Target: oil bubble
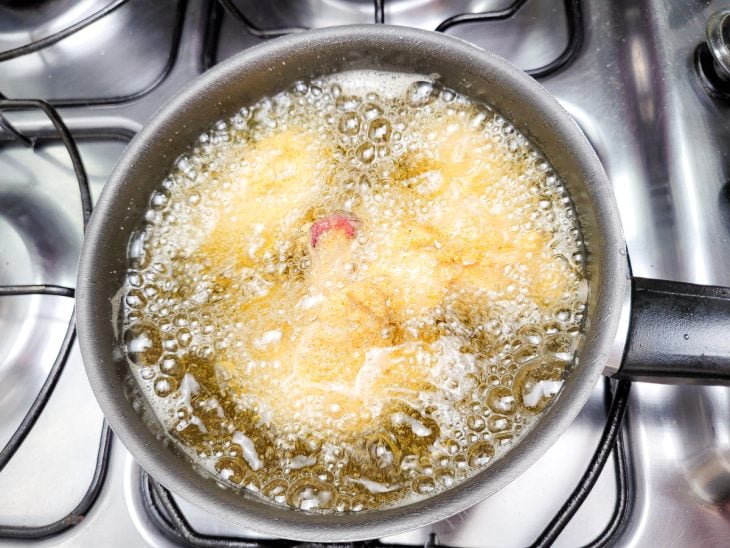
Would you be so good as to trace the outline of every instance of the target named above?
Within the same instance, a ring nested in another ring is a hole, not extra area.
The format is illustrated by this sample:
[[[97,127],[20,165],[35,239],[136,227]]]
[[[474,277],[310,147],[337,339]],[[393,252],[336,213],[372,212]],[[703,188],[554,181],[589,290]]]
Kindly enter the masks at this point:
[[[240,484],[244,482],[247,467],[242,460],[228,457],[218,458],[215,465],[215,469],[223,480],[236,484]]]
[[[304,510],[325,510],[332,507],[334,503],[336,494],[334,488],[330,485],[315,478],[309,478],[305,477],[298,480],[291,484],[287,490],[286,495],[286,501],[290,506]]]
[[[473,468],[482,468],[489,463],[496,453],[493,446],[487,442],[479,442],[470,447],[468,451],[468,456],[467,456],[469,465]]]
[[[340,132],[346,135],[355,135],[359,132],[360,128],[360,119],[356,112],[347,112],[341,116],[338,127]]]
[[[177,388],[177,381],[175,378],[163,375],[156,377],[154,384],[154,391],[156,395],[163,398],[168,396],[174,392]]]
[[[418,107],[424,106],[432,102],[438,96],[438,91],[431,82],[419,81],[410,86],[407,93],[408,101],[411,106]]]
[[[495,413],[505,415],[510,415],[514,413],[516,409],[515,399],[512,390],[503,386],[499,386],[491,389],[488,393],[486,398],[486,402],[490,410]]]
[[[147,303],[147,299],[144,294],[144,292],[138,289],[131,289],[127,294],[125,298],[125,302],[128,307],[138,309],[143,308]]]
[[[159,363],[159,367],[161,372],[169,376],[177,378],[181,378],[185,372],[185,368],[180,358],[173,354],[164,354]]]
[[[553,397],[561,389],[563,382],[562,376],[564,369],[564,365],[548,361],[538,361],[520,368],[515,375],[514,388],[515,399],[522,409],[530,413],[536,413],[541,411],[549,404]]]
[[[371,143],[365,142],[358,148],[356,153],[359,160],[366,164],[370,163],[374,160],[375,156],[375,147]]]
[[[389,121],[383,118],[378,118],[371,122],[368,129],[368,136],[374,143],[382,143],[388,141],[392,132],[391,125]]]
[[[127,355],[132,362],[141,366],[147,366],[156,364],[162,354],[162,346],[161,337],[158,329],[152,322],[141,322],[132,325],[125,331],[124,340]]]
[[[425,476],[421,476],[413,482],[413,490],[417,493],[421,495],[427,495],[433,493],[436,489],[436,483],[432,477]]]

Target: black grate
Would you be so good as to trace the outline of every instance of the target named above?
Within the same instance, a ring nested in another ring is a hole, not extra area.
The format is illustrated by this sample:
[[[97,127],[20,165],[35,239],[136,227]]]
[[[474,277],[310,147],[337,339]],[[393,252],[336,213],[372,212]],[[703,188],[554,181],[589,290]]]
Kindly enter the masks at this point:
[[[299,27],[283,28],[263,29],[258,27],[249,20],[238,8],[232,0],[219,0],[220,5],[222,5],[226,12],[230,14],[233,18],[241,24],[248,33],[256,37],[263,38],[273,38],[304,31],[309,29]]]
[[[563,52],[550,62],[542,66],[527,70],[527,73],[536,78],[543,78],[567,68],[577,56],[583,44],[584,38],[583,14],[581,0],[563,0],[567,22],[568,42]],[[526,5],[527,0],[516,0],[505,9],[484,12],[455,14],[439,23],[434,30],[438,32],[445,32],[453,28],[470,23],[486,23],[511,19]],[[220,6],[251,35],[262,39],[273,38],[303,31],[308,29],[299,27],[288,28],[284,27],[263,29],[257,26],[237,8],[233,0],[218,0]],[[207,69],[214,64],[216,42],[215,38],[220,32],[222,17],[220,11],[214,8],[209,39],[206,44],[205,65]],[[374,15],[373,19],[376,24],[386,23],[385,12],[386,0],[373,0]]]
[[[574,60],[583,44],[584,33],[581,0],[564,0],[564,4],[567,18],[568,32],[569,39],[565,49],[558,57],[549,63],[537,68],[527,70],[526,72],[536,78],[546,77],[565,68]],[[516,0],[513,4],[502,10],[477,13],[467,13],[455,15],[445,20],[436,27],[436,32],[444,32],[454,27],[469,23],[486,22],[510,19],[516,15],[528,0]]]
[[[172,46],[165,65],[158,77],[146,87],[130,95],[98,98],[73,98],[53,100],[48,100],[47,103],[56,107],[85,106],[115,104],[140,99],[155,90],[171,73],[175,64],[180,42],[187,4],[187,0],[177,0],[175,22],[172,37]],[[89,26],[119,9],[129,2],[129,0],[115,0],[114,2],[81,20],[53,34],[16,48],[0,52],[0,63],[35,53],[53,45]],[[6,121],[0,118],[0,127],[11,132]],[[1,92],[0,98],[4,98]]]
[[[57,32],[19,47],[0,52],[0,62],[6,61],[39,51],[56,43],[72,35],[102,18],[124,5],[129,0],[115,0],[115,1],[94,13],[79,21]]]
[[[94,475],[86,493],[79,504],[65,517],[48,525],[30,527],[7,525],[0,525],[0,538],[25,539],[41,539],[61,532],[80,522],[98,497],[106,475],[111,444],[111,431],[104,421]],[[75,313],[72,312],[62,344],[45,381],[28,411],[6,445],[0,451],[0,473],[17,452],[41,415],[51,396],[65,367],[76,336],[75,321]],[[85,230],[92,211],[92,202],[86,172],[73,137],[56,110],[46,102],[38,100],[0,100],[0,111],[39,109],[47,116],[54,126],[70,157],[77,181],[82,207],[83,226]],[[52,285],[13,285],[0,287],[0,296],[7,297],[36,294],[74,297],[74,289]],[[25,146],[35,147],[35,139],[27,136],[13,127],[6,119],[2,117],[2,125],[13,139]]]
[[[611,453],[615,454],[617,475],[617,506],[607,527],[589,546],[605,546],[620,529],[621,521],[626,514],[624,504],[627,500],[628,482],[626,475],[625,456],[622,444],[617,446],[630,392],[631,382],[624,380],[617,381],[613,391],[610,380],[606,379],[606,393],[614,393],[607,415],[607,421],[598,445],[585,471],[578,484],[555,516],[531,546],[535,548],[545,548],[551,546],[581,506],[596,483]]]

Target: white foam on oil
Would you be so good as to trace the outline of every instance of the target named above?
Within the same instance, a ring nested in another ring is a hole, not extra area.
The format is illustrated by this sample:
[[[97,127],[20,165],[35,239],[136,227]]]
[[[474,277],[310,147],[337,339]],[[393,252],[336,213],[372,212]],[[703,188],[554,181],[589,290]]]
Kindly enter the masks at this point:
[[[252,470],[256,471],[262,468],[263,464],[259,457],[254,444],[251,439],[240,432],[237,431],[232,434],[232,441],[243,449],[243,457],[248,463]]]

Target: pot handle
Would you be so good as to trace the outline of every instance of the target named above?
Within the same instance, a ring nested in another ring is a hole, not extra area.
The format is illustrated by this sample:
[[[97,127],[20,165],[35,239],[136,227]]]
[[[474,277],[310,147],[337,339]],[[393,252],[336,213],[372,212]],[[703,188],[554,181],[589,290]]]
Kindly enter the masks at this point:
[[[718,287],[643,278],[632,278],[632,302],[629,332],[622,365],[616,376],[634,380],[664,383],[721,384],[730,385],[730,288]]]

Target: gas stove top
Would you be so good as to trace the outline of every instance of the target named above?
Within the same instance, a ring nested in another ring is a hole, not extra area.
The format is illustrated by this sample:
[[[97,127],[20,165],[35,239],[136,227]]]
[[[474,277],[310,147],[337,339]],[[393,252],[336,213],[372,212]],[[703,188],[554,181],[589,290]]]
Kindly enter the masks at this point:
[[[0,0],[0,91],[6,98],[49,101],[70,131],[70,140],[55,130],[52,108],[45,114],[38,103],[0,102],[0,286],[39,284],[41,288],[0,292],[0,423],[0,507],[0,546],[30,541],[35,545],[100,546],[254,546],[291,545],[226,524],[168,492],[145,474],[106,427],[87,382],[71,330],[76,265],[83,235],[84,187],[94,200],[126,143],[157,108],[195,76],[233,54],[281,34],[337,24],[386,22],[448,32],[502,55],[537,78],[577,120],[597,150],[617,195],[634,275],[730,286],[730,103],[707,90],[693,63],[710,15],[729,2],[557,0],[337,0],[217,1]],[[602,545],[635,546],[727,546],[730,531],[730,389],[722,387],[636,385],[632,388],[626,420],[612,455],[582,505],[555,542],[556,546]],[[464,513],[422,529],[383,539],[375,545],[477,547],[530,545],[557,515],[590,465],[609,416],[610,382],[600,383],[579,418],[538,462],[505,489]],[[79,178],[72,162],[75,144],[87,176]]]

